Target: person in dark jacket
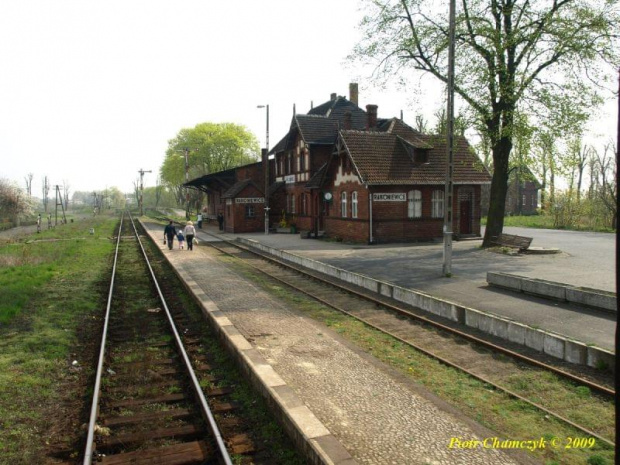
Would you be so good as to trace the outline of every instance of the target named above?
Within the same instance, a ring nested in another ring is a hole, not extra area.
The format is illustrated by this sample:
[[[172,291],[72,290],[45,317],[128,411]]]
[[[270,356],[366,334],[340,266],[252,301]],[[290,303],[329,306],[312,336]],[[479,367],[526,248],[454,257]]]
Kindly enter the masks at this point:
[[[177,232],[172,220],[170,220],[169,224],[165,227],[164,232],[164,238],[167,242],[168,247],[171,251],[172,250],[174,237],[176,236]]]
[[[222,231],[223,229],[224,216],[223,215],[220,211],[217,216],[217,220],[219,225],[219,230]]]

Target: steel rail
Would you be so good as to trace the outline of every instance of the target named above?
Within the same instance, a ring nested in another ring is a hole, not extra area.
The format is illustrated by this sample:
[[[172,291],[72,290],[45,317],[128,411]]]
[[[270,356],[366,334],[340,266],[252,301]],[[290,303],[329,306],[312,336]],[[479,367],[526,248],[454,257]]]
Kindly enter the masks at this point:
[[[233,465],[222,436],[198,380],[184,347],[170,311],[168,307],[157,279],[149,260],[135,225],[133,218],[129,212],[129,216],[135,234],[149,270],[154,284],[156,288],[161,302],[164,309],[174,336],[177,347],[182,356],[187,370],[192,382],[192,386],[199,400],[203,413],[207,419],[213,435],[215,437],[221,457],[226,465]]]
[[[100,391],[107,337],[114,286],[120,241],[124,215],[122,215],[120,222],[117,239],[113,264],[110,288],[108,297],[104,322],[101,347],[99,354],[95,383],[88,430],[86,446],[83,464],[88,465],[92,463],[93,445],[96,421],[97,420],[100,395]]]
[[[248,262],[248,265],[278,281],[304,294],[361,322],[370,327],[390,336],[411,347],[433,358],[446,365],[456,369],[512,397],[524,402],[549,415],[615,448],[615,443],[564,417],[508,389],[503,387],[484,377],[474,373],[465,368],[427,350],[384,329],[339,307],[334,304],[280,278],[269,273],[263,269]],[[283,266],[304,274],[327,284],[341,289],[391,309],[390,305],[366,295],[315,276],[279,260],[261,254],[250,249],[228,241],[222,241],[242,250],[245,250]],[[210,246],[228,255],[234,256],[210,242]],[[404,310],[403,311],[409,316],[420,317]],[[447,327],[451,331],[459,335],[460,331]],[[548,365],[542,364],[541,369]],[[582,382],[581,378],[574,377]],[[560,373],[566,373],[560,369]],[[427,318],[421,317],[424,321]]]

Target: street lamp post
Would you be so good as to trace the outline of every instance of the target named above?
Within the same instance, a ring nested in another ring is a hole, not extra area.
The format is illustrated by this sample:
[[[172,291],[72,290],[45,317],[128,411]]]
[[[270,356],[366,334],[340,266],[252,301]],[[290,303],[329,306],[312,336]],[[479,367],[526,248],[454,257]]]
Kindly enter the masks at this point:
[[[264,201],[265,223],[265,235],[269,234],[269,198],[268,194],[269,184],[269,154],[268,156],[269,148],[269,104],[265,105],[257,105],[257,108],[266,108],[266,145],[265,152],[263,157],[264,173],[265,178]]]

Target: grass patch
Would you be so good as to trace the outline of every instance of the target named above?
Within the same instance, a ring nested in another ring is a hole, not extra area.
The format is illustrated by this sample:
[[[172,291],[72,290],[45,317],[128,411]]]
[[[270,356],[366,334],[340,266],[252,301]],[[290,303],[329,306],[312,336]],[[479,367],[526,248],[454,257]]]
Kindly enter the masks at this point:
[[[45,463],[45,441],[63,442],[68,432],[57,430],[54,423],[67,414],[62,409],[67,400],[66,386],[75,382],[81,373],[70,365],[73,358],[84,364],[80,353],[72,353],[79,344],[79,327],[100,312],[101,297],[97,287],[109,270],[109,257],[114,245],[109,238],[113,235],[118,219],[101,216],[88,221],[69,223],[47,231],[0,244],[0,464],[22,464]],[[80,425],[70,425],[78,436]],[[92,226],[96,232],[95,236],[88,233]]]
[[[584,218],[573,227],[556,227],[554,223],[554,219],[553,215],[538,214],[540,215],[526,215],[504,216],[504,227],[520,227],[546,229],[557,229],[583,231],[610,232],[616,232],[609,227],[599,226],[593,226],[589,218]],[[481,217],[481,225],[486,226],[487,222],[487,217]]]

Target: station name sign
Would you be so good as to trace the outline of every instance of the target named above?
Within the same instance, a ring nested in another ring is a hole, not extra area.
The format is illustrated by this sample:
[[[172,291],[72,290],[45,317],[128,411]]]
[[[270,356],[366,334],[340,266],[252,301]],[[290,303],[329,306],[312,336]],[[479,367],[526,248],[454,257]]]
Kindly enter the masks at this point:
[[[284,176],[284,181],[286,184],[295,183],[295,176],[294,174],[292,175],[288,175]]]
[[[238,204],[249,204],[260,203],[264,203],[264,198],[235,198],[235,203]]]
[[[406,201],[406,193],[373,193],[373,201],[385,201],[398,202],[402,202]]]

